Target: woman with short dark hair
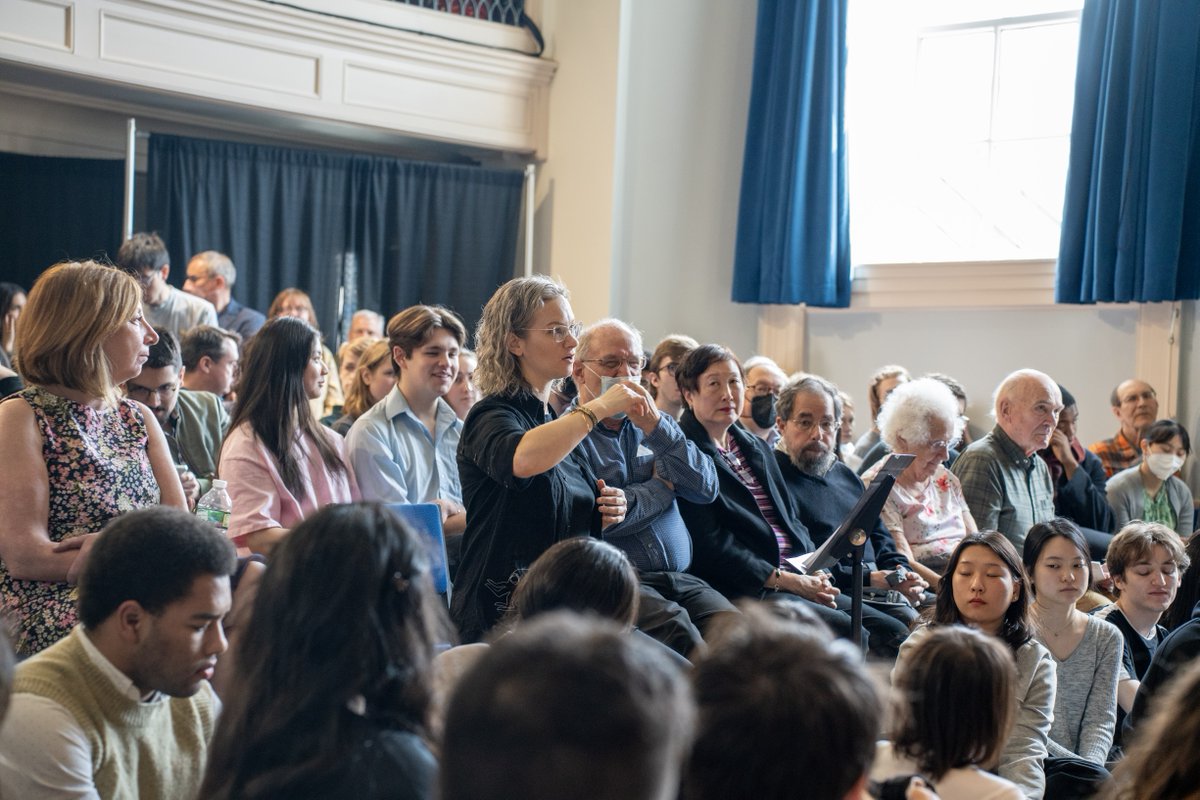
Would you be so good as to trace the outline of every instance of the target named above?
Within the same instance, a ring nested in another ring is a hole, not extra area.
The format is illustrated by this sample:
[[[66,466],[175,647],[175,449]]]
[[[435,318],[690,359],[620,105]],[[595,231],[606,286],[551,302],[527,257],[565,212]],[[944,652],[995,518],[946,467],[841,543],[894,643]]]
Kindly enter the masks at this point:
[[[1012,653],[997,638],[964,626],[943,626],[930,631],[909,652],[894,676],[894,707],[888,740],[880,743],[870,777],[878,781],[917,772],[931,781],[942,800],[1021,800],[1019,787],[986,771],[999,760],[1013,722],[1016,672]]]
[[[1176,475],[1190,453],[1190,438],[1186,429],[1175,420],[1157,420],[1144,429],[1140,436],[1142,459],[1140,463],[1113,476],[1107,483],[1107,497],[1115,517],[1115,530],[1120,530],[1132,520],[1157,522],[1175,530],[1183,540],[1192,535],[1194,513],[1192,493],[1187,484]]]

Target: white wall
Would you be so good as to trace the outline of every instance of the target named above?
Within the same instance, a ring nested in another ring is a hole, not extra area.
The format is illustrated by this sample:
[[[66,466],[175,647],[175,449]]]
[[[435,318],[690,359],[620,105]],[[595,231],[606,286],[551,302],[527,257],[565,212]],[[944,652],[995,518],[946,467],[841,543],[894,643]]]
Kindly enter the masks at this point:
[[[753,53],[755,21],[753,5],[714,0],[625,1],[623,11],[629,18],[622,72],[619,128],[622,132],[616,176],[616,215],[613,233],[614,278],[612,312],[640,326],[651,344],[670,332],[686,332],[703,341],[721,340],[746,357],[755,350],[757,307],[730,302],[733,253]]]
[[[1085,444],[1112,435],[1117,428],[1108,400],[1112,387],[1129,376],[1134,358],[1135,330],[1138,314],[1136,307],[1053,307],[1032,309],[899,309],[882,311],[808,310],[806,368],[835,382],[856,400],[856,433],[864,432],[870,427],[867,385],[876,368],[895,362],[918,374],[934,371],[946,372],[962,382],[968,394],[972,430],[978,434],[990,429],[991,394],[999,380],[1015,369],[1029,367],[1044,371],[1074,394],[1080,407],[1079,438]]]

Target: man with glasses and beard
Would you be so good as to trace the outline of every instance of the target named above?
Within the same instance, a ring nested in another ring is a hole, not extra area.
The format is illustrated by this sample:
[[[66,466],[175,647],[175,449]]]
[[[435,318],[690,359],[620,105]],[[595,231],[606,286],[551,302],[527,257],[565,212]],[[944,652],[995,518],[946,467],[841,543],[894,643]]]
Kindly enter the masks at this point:
[[[837,459],[836,451],[842,410],[837,388],[820,377],[806,375],[789,382],[780,393],[777,404],[782,447],[774,451],[786,485],[797,501],[798,515],[818,548],[833,534],[858,501],[865,487],[851,469]],[[898,602],[864,607],[864,626],[875,638],[881,631],[898,646],[907,634],[908,626],[916,617],[915,604],[919,602],[928,584],[913,571],[905,556],[897,551],[891,535],[877,520],[864,547],[864,585],[884,591],[895,589],[910,603]],[[833,567],[834,583],[845,594],[852,588],[852,556],[847,556]]]

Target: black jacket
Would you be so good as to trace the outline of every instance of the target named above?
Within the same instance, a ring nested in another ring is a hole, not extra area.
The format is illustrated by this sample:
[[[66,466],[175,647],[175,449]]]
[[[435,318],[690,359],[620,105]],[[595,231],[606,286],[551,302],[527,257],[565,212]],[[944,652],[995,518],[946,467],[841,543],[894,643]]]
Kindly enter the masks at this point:
[[[680,511],[693,539],[694,552],[690,571],[730,598],[761,597],[765,583],[780,561],[779,549],[774,532],[761,513],[753,496],[722,457],[707,432],[688,409],[679,421],[685,436],[714,461],[718,473],[719,495],[712,503],[698,504],[678,499]],[[774,505],[780,526],[790,539],[793,556],[811,552],[814,546],[807,530],[797,517],[793,503],[771,451],[761,439],[734,425],[729,430],[752,472]]]

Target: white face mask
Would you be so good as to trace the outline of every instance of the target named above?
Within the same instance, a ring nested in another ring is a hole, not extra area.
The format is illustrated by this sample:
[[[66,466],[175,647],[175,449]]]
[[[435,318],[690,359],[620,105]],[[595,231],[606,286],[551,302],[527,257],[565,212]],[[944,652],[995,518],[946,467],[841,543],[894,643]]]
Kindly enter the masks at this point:
[[[1182,466],[1184,459],[1174,454],[1168,453],[1154,452],[1147,455],[1145,459],[1148,469],[1160,480],[1165,480],[1176,472]]]

